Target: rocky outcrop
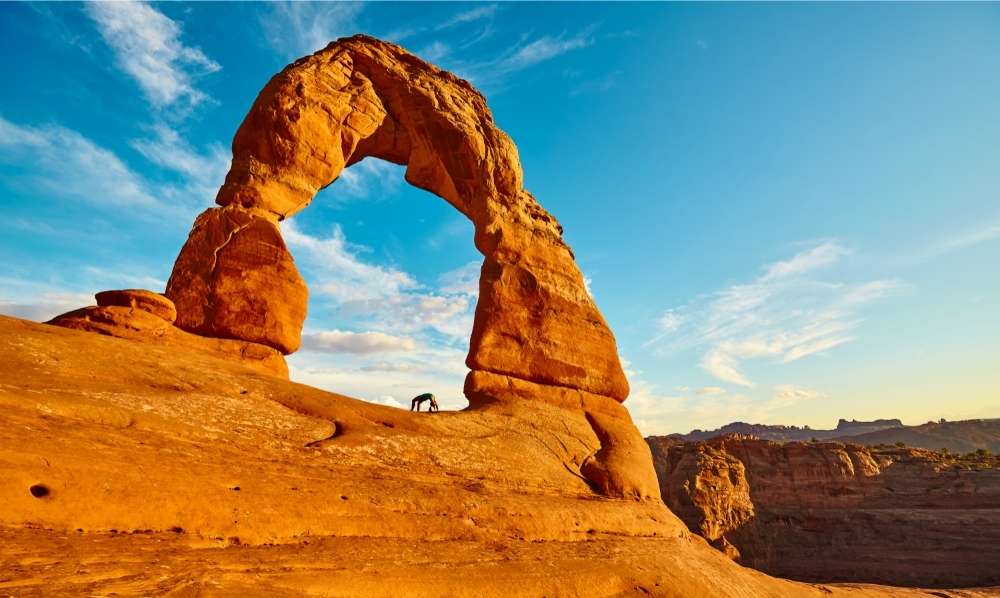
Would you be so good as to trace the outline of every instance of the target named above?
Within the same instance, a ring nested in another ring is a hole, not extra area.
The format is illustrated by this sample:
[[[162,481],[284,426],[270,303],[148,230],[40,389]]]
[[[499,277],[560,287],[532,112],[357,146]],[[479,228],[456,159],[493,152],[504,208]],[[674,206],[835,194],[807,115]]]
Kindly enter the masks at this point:
[[[203,337],[185,332],[173,325],[176,310],[173,303],[165,296],[145,290],[130,289],[105,291],[96,294],[97,306],[86,307],[60,315],[47,323],[52,325],[157,345],[179,351],[220,356],[267,374],[288,379],[288,368],[283,356],[273,348],[251,342]]]
[[[665,502],[693,530],[719,546],[730,543],[740,552],[739,562],[774,575],[812,581],[860,581],[898,585],[939,587],[1000,584],[1000,574],[995,566],[1000,558],[1000,463],[985,456],[980,462],[958,459],[924,450],[905,448],[873,449],[842,443],[780,443],[737,437],[723,437],[706,442],[688,443],[665,437],[648,438]]]
[[[691,445],[665,437],[650,443],[657,474],[660,478],[661,494],[666,505],[686,523],[690,529],[705,538],[736,560],[740,555],[738,549],[727,540],[726,533],[739,528],[754,518],[755,512],[743,463],[724,450],[707,443]]]
[[[283,250],[257,254],[242,270],[250,277],[255,269],[287,270],[288,277],[258,276],[273,286],[269,288],[251,279],[238,288],[239,278],[216,272],[217,259],[238,251],[225,246],[231,226],[205,234],[206,222],[227,221],[242,210],[275,223],[305,208],[319,190],[333,182],[345,167],[371,156],[406,165],[406,180],[445,199],[472,221],[475,228],[475,244],[485,257],[481,271],[480,290],[467,364],[470,368],[555,387],[576,389],[622,402],[629,390],[619,362],[614,338],[591,299],[558,223],[525,189],[516,146],[497,126],[483,96],[466,82],[423,61],[397,46],[362,35],[333,42],[326,49],[301,59],[274,77],[260,93],[233,140],[233,163],[216,200],[221,207],[203,213],[179,257],[167,291],[178,307],[178,325],[193,332],[265,343],[286,352],[297,344],[297,336],[289,333],[272,334],[266,312],[275,308],[288,288],[298,301],[298,284]],[[255,322],[251,330],[243,330],[239,321],[248,317]],[[489,394],[471,379],[472,393]],[[288,328],[302,325],[296,318],[287,318]]]
[[[277,223],[305,208],[319,190],[333,182],[347,166],[371,157],[406,165],[406,181],[442,197],[472,221],[475,229],[474,243],[484,257],[467,365],[471,370],[464,387],[474,409],[499,409],[508,401],[542,402],[571,409],[590,423],[601,444],[580,469],[596,489],[609,496],[657,498],[659,493],[648,452],[627,412],[619,406],[629,393],[612,333],[591,298],[557,221],[523,188],[523,176],[515,144],[495,124],[484,97],[468,83],[417,58],[399,46],[361,35],[332,42],[328,47],[287,67],[263,88],[233,139],[233,163],[213,207],[200,215],[176,262],[165,293],[177,305],[177,326],[198,335],[261,343],[287,354],[298,348],[307,299],[306,289],[281,238]]]
[[[296,351],[301,343],[301,332],[306,316],[308,292],[275,222],[256,211],[230,208],[208,210],[199,216],[175,264],[165,292],[178,308],[177,327],[202,336],[241,340],[270,346],[286,354]]]
[[[307,307],[308,291],[282,238],[277,223],[305,208],[319,190],[333,182],[347,166],[370,157],[406,165],[406,180],[447,200],[474,223],[476,246],[484,255],[464,389],[473,410],[514,413],[518,403],[542,403],[567,410],[563,417],[587,428],[587,436],[598,441],[587,454],[566,465],[606,497],[659,500],[659,490],[648,449],[622,404],[629,392],[612,334],[592,300],[559,225],[525,189],[516,146],[495,124],[484,97],[466,81],[424,62],[398,46],[360,35],[333,42],[325,49],[289,65],[263,88],[234,137],[232,166],[212,208],[199,215],[176,260],[164,296],[146,291],[101,293],[110,304],[63,314],[51,324],[139,340],[171,339],[174,343],[232,353],[269,371],[288,376],[282,356],[298,350]]]
[[[99,292],[95,296],[97,307],[123,307],[149,313],[168,323],[175,322],[177,314],[175,306],[171,300],[161,294],[141,289],[127,289],[123,290],[112,290]]]

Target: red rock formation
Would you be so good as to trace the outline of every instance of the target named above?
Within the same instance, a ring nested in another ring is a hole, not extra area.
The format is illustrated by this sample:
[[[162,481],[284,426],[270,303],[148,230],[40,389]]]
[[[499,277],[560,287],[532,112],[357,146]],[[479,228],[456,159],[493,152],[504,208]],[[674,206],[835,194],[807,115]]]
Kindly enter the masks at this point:
[[[725,534],[744,525],[754,517],[754,509],[743,463],[725,451],[706,443],[688,444],[665,437],[650,443],[655,467],[660,480],[662,497],[667,506],[685,522],[691,530],[704,537],[732,558],[739,559],[739,550],[729,542]]]
[[[944,586],[994,584],[1000,579],[1000,468],[970,466],[924,450],[900,448],[878,450],[838,443],[777,443],[769,441],[724,437],[707,442],[687,443],[667,438],[649,438],[664,500],[693,530],[720,545],[720,540],[736,546],[742,563],[776,575],[811,581],[861,581],[899,585]]]
[[[172,325],[176,313],[174,304],[164,296],[144,290],[108,290],[96,294],[97,305],[79,309],[58,316],[47,323],[52,325],[172,348],[177,351],[200,353],[223,357],[261,372],[288,379],[288,368],[283,356],[276,350],[268,346],[245,341],[210,338],[187,333]]]
[[[562,238],[562,228],[525,189],[516,146],[495,124],[484,97],[466,82],[423,61],[397,46],[361,35],[332,42],[326,49],[294,62],[271,80],[260,93],[233,139],[233,164],[217,197],[218,207],[200,215],[176,262],[165,293],[177,305],[177,326],[196,334],[261,343],[289,354],[299,346],[307,293],[275,224],[306,207],[318,191],[333,182],[345,167],[371,156],[406,165],[406,180],[445,199],[473,222],[475,246],[485,255],[467,365],[466,393],[474,408],[492,408],[513,400],[543,401],[583,412],[602,443],[580,470],[602,492],[611,496],[658,497],[658,488],[648,452],[626,410],[619,407],[629,393],[612,334],[586,290],[572,252]]]
[[[216,200],[231,210],[252,210],[277,222],[306,207],[316,193],[336,179],[344,167],[370,156],[406,165],[406,180],[445,199],[474,222],[476,247],[484,254],[479,297],[467,364],[470,368],[551,386],[575,389],[623,401],[629,390],[619,362],[614,338],[591,299],[559,225],[526,190],[516,148],[508,136],[496,127],[484,97],[466,82],[423,61],[398,46],[360,35],[332,43],[324,50],[295,62],[273,78],[261,92],[234,138],[232,168]],[[247,332],[240,328],[240,319],[220,316],[231,311],[244,315],[270,309],[284,290],[297,288],[297,281],[247,281],[243,290],[235,288],[231,277],[213,275],[216,251],[227,241],[224,234],[203,241],[196,230],[206,220],[221,219],[216,208],[205,213],[181,253],[167,292],[178,306],[178,325],[194,332],[261,342],[286,351],[297,344],[291,333],[260,335],[260,325]],[[263,268],[268,258],[279,270],[287,257],[276,251],[244,269]],[[472,377],[470,390],[484,396],[491,392]],[[261,305],[242,305],[247,296],[259,297]],[[191,277],[203,280],[206,288],[190,288]],[[230,310],[229,302],[242,304]]]
[[[161,294],[141,289],[129,289],[125,290],[112,290],[100,292],[95,295],[97,306],[102,307],[116,306],[137,309],[154,315],[168,323],[173,323],[176,319],[177,313],[173,302]]]
[[[300,347],[302,327],[306,316],[308,291],[274,221],[258,211],[225,208],[208,210],[198,217],[176,262],[165,293],[178,307],[177,327],[202,336],[241,340],[267,345],[289,355]]]
[[[364,402],[247,370],[233,359],[163,343],[111,337],[0,317],[0,590],[0,594],[19,596],[191,595],[204,596],[473,596],[480,598],[555,596],[651,596],[677,598],[928,598],[925,591],[871,586],[820,586],[777,579],[737,565],[692,533],[659,501],[598,499],[576,468],[612,438],[599,439],[581,411],[522,399],[456,413],[422,414]],[[996,592],[961,590],[947,595],[983,598]]]
[[[108,304],[64,314],[51,322],[58,325],[140,340],[171,338],[176,343],[232,353],[287,377],[284,361],[263,349],[289,354],[299,348],[308,294],[276,223],[304,208],[318,191],[336,179],[345,167],[370,156],[407,165],[406,180],[447,200],[474,223],[476,247],[484,254],[465,388],[472,409],[513,413],[512,402],[540,402],[570,410],[566,417],[587,423],[600,445],[574,465],[596,490],[608,496],[658,500],[659,490],[648,449],[621,403],[629,393],[613,336],[583,285],[583,277],[555,219],[526,191],[515,145],[494,123],[484,97],[468,83],[417,58],[400,47],[361,35],[332,42],[328,47],[287,67],[265,86],[234,137],[232,166],[212,208],[200,215],[179,254],[163,298],[147,291],[102,293]]]

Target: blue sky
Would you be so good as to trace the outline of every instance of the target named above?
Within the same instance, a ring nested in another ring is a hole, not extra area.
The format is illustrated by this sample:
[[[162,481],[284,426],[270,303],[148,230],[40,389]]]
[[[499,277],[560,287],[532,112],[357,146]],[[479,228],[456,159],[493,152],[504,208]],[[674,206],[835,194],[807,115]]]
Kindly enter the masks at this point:
[[[1000,416],[1000,40],[1000,4],[389,4],[162,4],[0,4],[3,93],[0,100],[0,312],[39,320],[91,302],[94,291],[130,286],[161,290],[195,215],[210,205],[228,167],[230,140],[258,91],[284,65],[340,36],[362,32],[389,39],[468,79],[486,94],[498,123],[519,146],[527,188],[561,221],[598,305],[615,331],[634,391],[627,403],[644,433],[684,431],[740,420],[831,427],[838,418],[902,417],[906,422]],[[303,350],[290,358],[293,379],[396,406],[419,392],[434,391],[446,407],[459,408],[479,257],[471,242],[472,226],[444,201],[405,184],[400,167],[369,159],[350,169],[282,229],[312,292]]]

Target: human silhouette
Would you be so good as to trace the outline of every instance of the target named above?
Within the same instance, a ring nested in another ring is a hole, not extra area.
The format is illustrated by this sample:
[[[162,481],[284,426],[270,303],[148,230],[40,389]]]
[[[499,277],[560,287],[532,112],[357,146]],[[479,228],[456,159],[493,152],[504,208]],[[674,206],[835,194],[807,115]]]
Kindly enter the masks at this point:
[[[425,393],[411,399],[411,411],[415,411],[419,412],[421,404],[429,400],[429,405],[428,412],[435,412],[439,411],[439,407],[434,395],[430,393]]]

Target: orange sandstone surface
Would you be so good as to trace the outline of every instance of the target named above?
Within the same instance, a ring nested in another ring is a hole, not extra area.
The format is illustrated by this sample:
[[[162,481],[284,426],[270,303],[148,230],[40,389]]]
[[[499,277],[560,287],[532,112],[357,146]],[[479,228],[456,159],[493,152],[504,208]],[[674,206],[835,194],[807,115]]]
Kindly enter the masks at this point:
[[[329,393],[269,375],[210,349],[120,338],[0,317],[0,593],[13,596],[100,595],[560,596],[929,596],[924,591],[860,585],[812,585],[779,580],[737,565],[688,530],[658,499],[605,498],[579,476],[579,466],[601,443],[580,411],[539,402],[509,401],[456,412],[413,413]],[[948,591],[951,597],[989,596],[990,590]]]
[[[355,35],[296,62],[271,78],[233,139],[233,165],[217,198],[218,205],[199,216],[175,263],[165,294],[134,290],[99,293],[98,305],[63,314],[47,325],[0,318],[0,594],[29,595],[623,596],[927,596],[923,591],[859,585],[825,586],[783,581],[737,565],[693,533],[663,504],[650,452],[623,405],[629,391],[612,334],[588,293],[559,225],[524,188],[515,145],[495,125],[484,98],[467,83],[386,42]],[[308,294],[277,224],[302,209],[349,164],[374,156],[406,165],[406,180],[444,198],[472,221],[483,262],[465,389],[470,406],[461,412],[414,413],[369,403],[290,382],[283,356],[298,349]],[[949,591],[951,596],[990,596],[985,590]]]

